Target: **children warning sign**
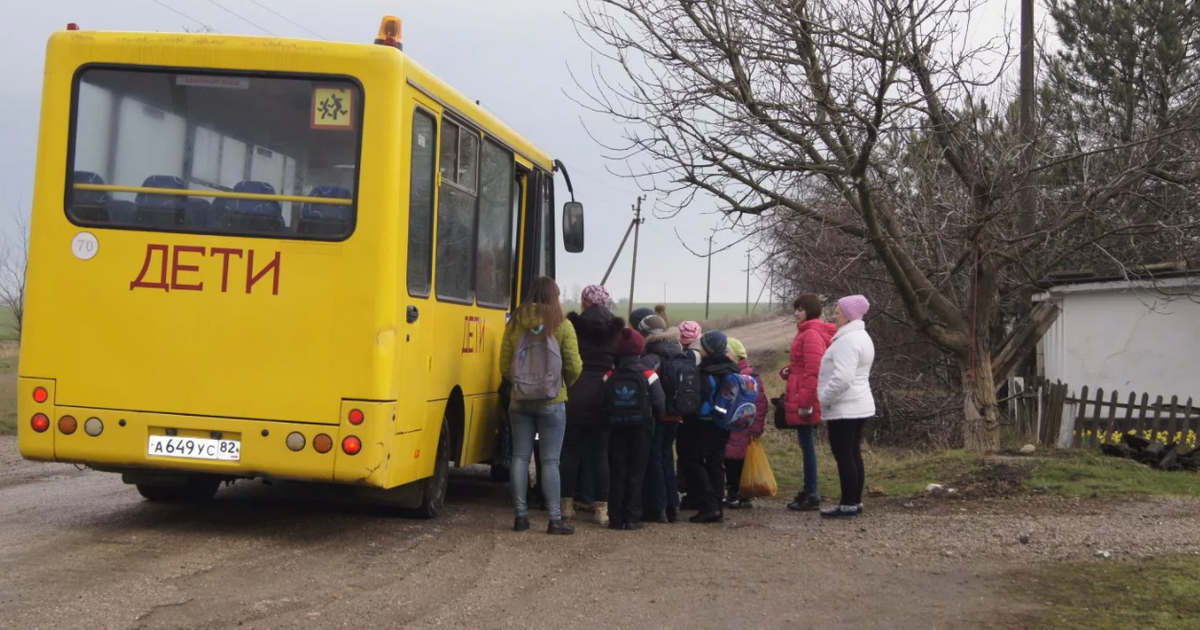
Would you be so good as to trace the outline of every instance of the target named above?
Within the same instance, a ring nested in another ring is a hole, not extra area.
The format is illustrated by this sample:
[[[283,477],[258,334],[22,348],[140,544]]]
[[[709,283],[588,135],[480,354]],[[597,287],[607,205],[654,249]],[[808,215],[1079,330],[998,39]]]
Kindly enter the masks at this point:
[[[312,129],[341,130],[353,130],[355,109],[353,99],[354,93],[351,89],[336,87],[318,87],[314,89],[311,116]]]

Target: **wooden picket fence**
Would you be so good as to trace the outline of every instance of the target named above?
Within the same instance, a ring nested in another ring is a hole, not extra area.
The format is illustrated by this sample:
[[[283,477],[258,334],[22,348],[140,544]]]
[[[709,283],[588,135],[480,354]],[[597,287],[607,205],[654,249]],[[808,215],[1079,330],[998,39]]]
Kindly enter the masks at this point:
[[[1195,447],[1200,436],[1200,408],[1194,407],[1192,397],[1181,403],[1177,395],[1167,400],[1159,395],[1152,400],[1148,394],[1127,393],[1123,398],[1119,392],[1083,387],[1077,396],[1070,396],[1068,384],[1036,378],[1026,380],[1023,387],[1018,385],[1006,399],[1015,409],[1015,426],[1023,439],[1035,440],[1042,446],[1050,447],[1058,445],[1097,448],[1100,444],[1118,442],[1124,434],[1133,432],[1146,438],[1167,444],[1180,443]],[[1063,422],[1069,424],[1069,434],[1063,431]]]
[[[1085,385],[1077,398],[1067,398],[1068,403],[1077,405],[1072,445],[1098,449],[1100,444],[1119,442],[1122,435],[1133,432],[1151,440],[1167,444],[1183,443],[1195,448],[1197,436],[1200,431],[1200,409],[1194,408],[1192,397],[1181,405],[1178,396],[1172,396],[1167,403],[1162,396],[1157,396],[1152,403],[1148,394],[1142,394],[1139,402],[1137,393],[1130,392],[1123,403],[1119,393],[1113,389],[1106,397],[1104,388],[1097,388],[1092,396]]]

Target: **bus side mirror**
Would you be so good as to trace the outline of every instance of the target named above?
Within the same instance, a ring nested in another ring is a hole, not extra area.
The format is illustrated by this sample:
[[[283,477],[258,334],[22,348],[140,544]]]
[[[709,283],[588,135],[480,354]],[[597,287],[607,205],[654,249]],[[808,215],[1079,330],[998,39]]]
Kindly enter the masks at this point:
[[[564,247],[568,253],[581,253],[584,248],[584,220],[583,205],[578,202],[573,201],[563,204],[563,219],[562,226]]]

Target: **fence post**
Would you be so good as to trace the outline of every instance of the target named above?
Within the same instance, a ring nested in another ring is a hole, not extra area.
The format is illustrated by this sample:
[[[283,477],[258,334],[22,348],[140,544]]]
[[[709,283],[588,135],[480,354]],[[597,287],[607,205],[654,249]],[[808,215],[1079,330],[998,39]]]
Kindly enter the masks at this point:
[[[1156,397],[1154,405],[1154,415],[1149,429],[1150,435],[1149,439],[1152,441],[1157,441],[1157,435],[1160,423],[1160,418],[1162,411],[1163,401],[1163,397],[1160,395]]]
[[[1176,430],[1176,417],[1178,409],[1178,396],[1173,395],[1171,398],[1171,405],[1168,417],[1166,441],[1165,439],[1163,444],[1168,445],[1174,442]]]
[[[1098,439],[1098,443],[1111,443],[1110,437],[1114,428],[1116,412],[1119,404],[1118,392],[1115,390],[1111,392],[1109,404],[1110,405],[1107,425],[1105,431],[1104,439]]]

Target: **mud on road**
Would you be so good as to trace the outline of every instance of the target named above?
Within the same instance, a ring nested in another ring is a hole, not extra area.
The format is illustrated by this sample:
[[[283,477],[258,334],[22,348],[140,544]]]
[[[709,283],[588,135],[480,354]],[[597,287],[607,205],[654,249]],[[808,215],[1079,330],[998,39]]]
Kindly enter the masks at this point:
[[[199,507],[148,504],[114,475],[20,461],[12,438],[0,438],[0,626],[17,628],[306,627],[426,626],[519,627],[531,626],[708,627],[961,627],[997,623],[1018,610],[994,591],[1009,571],[1040,561],[1091,557],[1098,540],[1117,554],[1194,548],[1200,519],[1196,501],[1165,499],[1126,504],[1120,510],[1073,500],[1055,504],[999,501],[963,513],[957,505],[908,510],[898,503],[877,506],[859,521],[823,523],[814,514],[787,513],[781,501],[766,501],[756,510],[731,512],[724,525],[655,525],[642,532],[613,532],[583,523],[572,538],[546,536],[544,513],[534,513],[534,531],[513,534],[505,486],[487,481],[485,471],[455,471],[445,514],[433,522],[398,519],[363,507],[314,499],[301,487],[244,482],[222,490],[215,502]]]

